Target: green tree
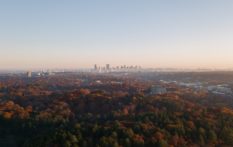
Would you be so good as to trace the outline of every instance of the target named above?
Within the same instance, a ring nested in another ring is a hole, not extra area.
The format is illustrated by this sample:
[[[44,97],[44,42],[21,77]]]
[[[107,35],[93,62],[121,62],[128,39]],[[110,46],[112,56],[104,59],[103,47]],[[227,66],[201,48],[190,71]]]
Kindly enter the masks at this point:
[[[228,127],[227,127],[223,128],[223,129],[221,133],[221,137],[226,144],[228,145],[232,145],[233,147],[233,129]]]
[[[168,145],[167,141],[162,139],[162,141],[161,139],[158,143],[158,147],[168,147]]]
[[[217,140],[217,136],[215,132],[216,131],[210,130],[208,134],[208,138],[210,142],[215,143]]]

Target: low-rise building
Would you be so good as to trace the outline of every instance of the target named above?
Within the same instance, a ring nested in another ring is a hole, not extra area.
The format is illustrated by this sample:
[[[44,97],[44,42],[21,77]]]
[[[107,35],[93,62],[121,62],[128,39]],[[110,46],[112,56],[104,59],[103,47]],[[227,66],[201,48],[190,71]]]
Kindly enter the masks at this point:
[[[167,93],[166,87],[165,89],[164,87],[157,85],[155,86],[154,84],[150,89],[150,94],[154,95],[155,94],[163,94]]]

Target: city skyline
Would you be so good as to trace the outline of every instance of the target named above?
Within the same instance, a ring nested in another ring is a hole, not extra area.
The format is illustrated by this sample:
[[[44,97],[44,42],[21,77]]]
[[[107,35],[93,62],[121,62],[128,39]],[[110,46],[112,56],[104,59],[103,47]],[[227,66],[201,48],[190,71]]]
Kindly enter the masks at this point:
[[[232,42],[233,36],[233,10],[233,1],[227,1],[207,0],[188,1],[182,0],[174,1],[170,0],[164,1],[134,1],[130,0],[126,1],[110,1],[104,0],[98,1],[71,1],[67,2],[59,1],[31,1],[27,0],[19,1],[0,1],[0,50],[1,54],[0,63],[0,70],[8,69],[12,70],[17,69],[53,69],[57,68],[61,69],[92,68],[94,64],[101,65],[110,64],[111,66],[124,65],[139,65],[146,68],[202,68],[233,69],[233,46]]]

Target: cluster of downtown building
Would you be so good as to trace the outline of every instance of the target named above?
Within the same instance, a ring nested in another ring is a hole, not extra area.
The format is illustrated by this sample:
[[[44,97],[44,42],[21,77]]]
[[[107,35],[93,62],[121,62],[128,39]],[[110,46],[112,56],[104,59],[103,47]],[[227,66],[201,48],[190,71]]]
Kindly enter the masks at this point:
[[[124,65],[112,67],[111,68],[110,64],[106,64],[105,66],[99,66],[96,64],[95,63],[93,71],[96,72],[102,73],[107,72],[136,72],[142,70],[141,66],[136,66],[138,65],[134,66],[130,66]]]
[[[41,77],[54,75],[55,73],[49,70],[45,72],[44,71],[38,72],[34,72],[30,71],[26,72],[26,76],[29,78],[34,77]]]
[[[118,72],[135,72],[142,71],[142,70],[141,66],[130,66],[124,65],[112,67],[111,68],[110,64],[106,64],[105,66],[99,66],[96,64],[95,63],[94,68],[85,69],[81,69],[59,70],[51,71],[53,70],[43,71],[28,71],[26,72],[26,76],[29,78],[34,77],[38,77],[51,76],[56,74],[57,73],[74,72],[92,72],[101,73]]]

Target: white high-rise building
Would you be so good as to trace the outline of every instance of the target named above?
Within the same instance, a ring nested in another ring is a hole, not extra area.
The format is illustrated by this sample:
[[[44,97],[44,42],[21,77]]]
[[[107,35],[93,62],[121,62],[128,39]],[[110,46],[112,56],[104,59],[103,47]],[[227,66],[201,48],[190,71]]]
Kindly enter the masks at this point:
[[[27,72],[27,76],[28,78],[32,77],[32,72],[30,71]]]

